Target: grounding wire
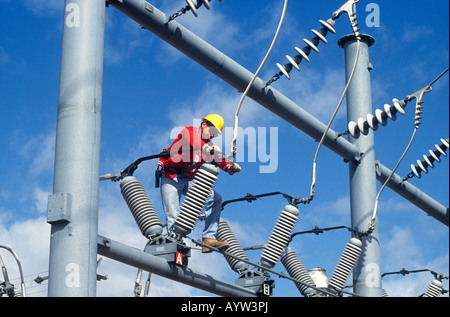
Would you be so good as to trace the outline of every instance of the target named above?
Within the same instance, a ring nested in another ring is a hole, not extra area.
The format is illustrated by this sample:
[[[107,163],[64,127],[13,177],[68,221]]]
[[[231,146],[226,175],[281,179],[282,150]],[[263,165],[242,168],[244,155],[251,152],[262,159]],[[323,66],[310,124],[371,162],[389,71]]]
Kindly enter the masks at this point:
[[[234,157],[236,153],[236,146],[238,126],[238,116],[244,100],[250,89],[257,77],[262,68],[265,64],[274,46],[279,34],[281,27],[283,23],[287,7],[288,1],[289,0],[285,0],[280,20],[278,26],[271,44],[262,62],[249,83],[240,99],[238,106],[235,113],[234,122],[233,138],[232,139],[230,151],[230,156]]]
[[[413,133],[407,146],[404,152],[389,176],[383,184],[378,193],[375,200],[372,216],[369,222],[369,228],[367,233],[369,234],[374,231],[375,221],[378,211],[378,202],[382,192],[396,171],[409,149],[414,139],[418,129],[419,125],[415,123],[415,127]],[[422,89],[425,92],[431,92],[431,86],[439,80],[449,69],[448,68],[443,72],[429,84]],[[418,99],[417,104],[419,105],[423,101]],[[422,96],[423,98],[423,93]]]
[[[237,256],[224,251],[206,244],[199,240],[187,236],[185,237],[189,239],[195,244],[207,247],[213,251],[238,259],[246,263],[263,270],[277,275],[282,278],[285,278],[294,282],[300,283],[300,284],[334,297],[339,297],[335,293],[329,292],[329,291],[304,282],[297,279],[289,276],[281,272],[276,271],[259,264],[246,259],[241,258]],[[354,293],[345,291],[342,289],[337,289],[338,292],[343,293],[357,297],[360,295]]]
[[[321,138],[316,151],[313,162],[312,171],[312,178],[310,190],[309,197],[308,201],[310,201],[314,198],[315,194],[314,188],[316,183],[316,171],[318,154],[326,136],[342,104],[344,98],[347,93],[350,84],[353,78],[359,58],[360,44],[361,40],[357,36],[357,48],[356,55],[352,71],[345,87],[342,95],[332,116]]]

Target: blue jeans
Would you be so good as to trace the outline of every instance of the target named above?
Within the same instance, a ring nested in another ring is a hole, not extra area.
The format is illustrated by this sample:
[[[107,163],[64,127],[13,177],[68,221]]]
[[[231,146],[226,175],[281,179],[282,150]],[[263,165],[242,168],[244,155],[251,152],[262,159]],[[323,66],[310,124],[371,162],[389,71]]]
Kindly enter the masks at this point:
[[[167,178],[165,175],[162,175],[160,188],[163,207],[166,217],[168,232],[172,231],[178,212],[179,214],[181,196],[186,194],[189,188],[192,184],[193,178],[178,174],[174,179]],[[220,194],[213,190],[213,192],[209,195],[205,207],[205,226],[202,235],[203,238],[207,238],[216,239],[217,230],[221,212],[222,198]]]

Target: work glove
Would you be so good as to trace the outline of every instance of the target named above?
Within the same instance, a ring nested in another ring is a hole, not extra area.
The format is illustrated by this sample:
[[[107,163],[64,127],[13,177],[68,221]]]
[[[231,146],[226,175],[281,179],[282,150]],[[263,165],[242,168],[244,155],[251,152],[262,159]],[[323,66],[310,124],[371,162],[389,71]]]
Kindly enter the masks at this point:
[[[234,164],[230,166],[226,171],[231,175],[232,175],[237,172],[240,172],[241,171],[241,167],[236,163],[232,163]]]
[[[207,157],[211,157],[216,155],[220,155],[222,154],[222,150],[216,145],[205,145],[203,148],[203,154]]]

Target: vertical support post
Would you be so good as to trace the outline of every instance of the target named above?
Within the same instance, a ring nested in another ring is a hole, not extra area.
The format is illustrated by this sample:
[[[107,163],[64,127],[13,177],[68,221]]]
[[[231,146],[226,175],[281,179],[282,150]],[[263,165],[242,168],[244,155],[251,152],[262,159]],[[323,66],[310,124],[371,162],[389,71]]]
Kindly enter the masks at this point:
[[[48,295],[62,297],[84,297],[96,295],[96,282],[99,180],[101,120],[102,100],[104,34],[105,24],[105,0],[66,0],[64,17],[57,124],[53,192],[48,201],[48,221],[51,225]]]
[[[361,135],[357,140],[349,135],[349,141],[358,147],[362,156],[360,161],[349,162],[350,190],[351,214],[351,226],[358,231],[367,231],[370,220],[372,216],[374,203],[377,195],[374,140],[373,132],[371,131],[366,135]],[[362,35],[360,45],[359,59],[356,67],[354,76],[347,93],[347,115],[348,122],[352,121],[357,122],[359,117],[366,118],[367,114],[372,112],[371,87],[370,75],[371,65],[369,59],[369,47],[374,44],[374,39],[367,35]],[[363,251],[353,273],[354,292],[360,296],[373,297],[381,297],[380,248],[379,240],[378,219],[376,219],[375,228],[371,235],[362,237]],[[357,49],[357,41],[355,35],[349,35],[339,39],[338,45],[344,49],[345,57],[346,80],[349,79],[355,61]]]

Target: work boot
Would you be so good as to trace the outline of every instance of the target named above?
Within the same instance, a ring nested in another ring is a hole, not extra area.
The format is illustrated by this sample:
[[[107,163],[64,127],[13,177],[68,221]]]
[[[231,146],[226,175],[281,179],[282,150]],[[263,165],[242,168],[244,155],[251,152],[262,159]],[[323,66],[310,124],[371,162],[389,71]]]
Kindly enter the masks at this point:
[[[228,242],[224,241],[220,242],[218,240],[209,238],[203,238],[202,242],[205,244],[209,245],[218,249],[221,250],[228,248],[229,245]],[[211,253],[212,251],[211,249],[205,246],[202,246],[202,253]]]

